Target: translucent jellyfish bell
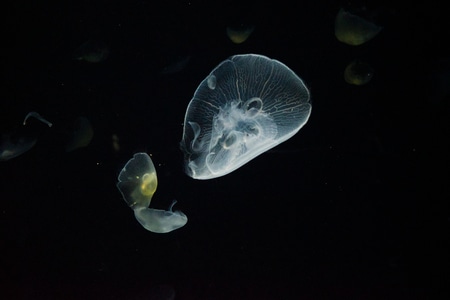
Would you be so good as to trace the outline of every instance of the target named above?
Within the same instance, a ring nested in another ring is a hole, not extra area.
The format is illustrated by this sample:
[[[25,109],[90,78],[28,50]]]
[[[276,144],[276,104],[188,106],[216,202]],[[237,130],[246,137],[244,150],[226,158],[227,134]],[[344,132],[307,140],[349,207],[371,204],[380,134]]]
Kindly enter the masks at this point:
[[[339,41],[349,45],[356,46],[360,45],[365,43],[373,38],[381,31],[382,27],[377,25],[376,24],[357,15],[351,13],[341,8],[336,17],[335,22],[335,36]]]
[[[306,124],[311,112],[310,93],[304,83],[294,72],[281,62],[261,55],[251,54],[233,56],[219,64],[200,84],[188,106],[185,117],[181,147],[185,157],[185,172],[194,179],[210,179],[225,175],[237,169],[259,155],[292,137]]]
[[[167,233],[182,227],[187,223],[187,218],[185,214],[180,211],[173,211],[172,208],[177,202],[174,200],[168,210],[153,209],[148,207],[157,188],[157,179],[156,170],[152,161],[148,154],[144,153],[136,153],[127,163],[119,174],[118,179],[117,187],[121,193],[125,201],[134,211],[136,218],[143,227],[151,232],[160,233]]]
[[[374,71],[372,67],[369,64],[358,59],[356,59],[349,64],[346,68],[344,72],[344,78],[347,83],[355,85],[364,85],[368,83],[371,79],[373,77]]]
[[[228,26],[226,30],[227,35],[232,42],[236,44],[240,44],[246,41],[251,34],[254,30],[254,26],[250,25],[240,24],[241,25],[236,27]]]

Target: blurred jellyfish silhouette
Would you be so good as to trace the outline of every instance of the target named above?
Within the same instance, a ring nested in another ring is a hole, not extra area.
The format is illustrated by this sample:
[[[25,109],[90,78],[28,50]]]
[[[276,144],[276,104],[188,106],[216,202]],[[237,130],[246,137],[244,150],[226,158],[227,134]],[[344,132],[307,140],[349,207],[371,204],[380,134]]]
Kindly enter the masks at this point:
[[[285,141],[297,133],[307,122],[311,112],[310,93],[304,83],[294,72],[281,62],[261,55],[251,54],[233,56],[219,64],[199,85],[186,111],[182,139],[180,145],[185,157],[185,172],[194,179],[209,179],[223,176],[239,168],[259,155]]]
[[[167,75],[177,73],[183,70],[188,64],[191,58],[191,56],[187,55],[180,55],[182,56],[177,56],[173,59],[161,70],[161,74]]]
[[[76,119],[74,123],[71,131],[71,135],[67,143],[65,148],[66,152],[70,152],[75,150],[81,148],[85,147],[89,145],[93,137],[94,133],[92,126],[90,122],[87,118],[81,116]]]
[[[361,45],[367,42],[372,39],[381,31],[382,27],[367,19],[341,8],[337,14],[335,21],[335,35],[338,40],[343,43],[354,46]]]
[[[104,61],[108,58],[110,51],[109,46],[104,42],[100,40],[96,40],[92,39],[85,42],[81,45],[73,52],[72,57],[77,60],[84,61],[91,63],[98,63]]]
[[[19,156],[31,149],[35,145],[37,141],[37,136],[28,132],[23,129],[19,129],[13,132],[3,133],[0,138],[0,161],[6,161]],[[52,123],[42,117],[39,113],[35,112],[29,112],[25,117],[23,124],[24,126],[27,125],[27,122],[30,117],[36,118],[36,119],[50,127],[52,126]]]
[[[19,135],[16,133],[8,133],[6,134],[2,134],[0,138],[0,161],[6,161],[21,155],[31,149],[35,145],[37,141],[37,137],[34,137]]]
[[[254,26],[252,25],[245,24],[241,24],[238,26],[227,26],[226,31],[227,35],[232,42],[236,44],[240,44],[246,41],[254,30]]]
[[[369,64],[358,59],[356,59],[346,66],[344,73],[344,78],[347,83],[360,86],[360,85],[364,85],[368,83],[372,78],[374,72],[372,68]]]
[[[118,152],[120,151],[120,140],[117,134],[112,134],[111,139],[111,143],[113,151],[117,153]]]

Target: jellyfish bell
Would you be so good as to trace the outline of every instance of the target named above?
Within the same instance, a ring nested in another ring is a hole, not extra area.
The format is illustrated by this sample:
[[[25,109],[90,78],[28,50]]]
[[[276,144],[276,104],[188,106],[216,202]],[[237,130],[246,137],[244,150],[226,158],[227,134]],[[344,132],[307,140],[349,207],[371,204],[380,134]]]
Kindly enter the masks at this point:
[[[27,123],[29,118],[34,118],[52,128],[52,123],[42,117],[39,113],[33,111],[28,113],[23,120],[23,127],[11,132],[7,132],[0,135],[0,161],[6,161],[17,157],[30,150],[35,145],[37,141],[37,137],[36,133],[29,132],[29,126]]]
[[[361,45],[367,42],[372,39],[381,31],[382,27],[367,19],[341,8],[337,14],[335,21],[335,35],[338,40],[343,43],[350,45],[356,46]]]
[[[167,233],[182,227],[187,223],[187,218],[185,214],[180,211],[173,211],[172,208],[176,204],[176,200],[174,200],[168,210],[154,209],[149,207],[152,198],[157,188],[157,179],[156,170],[152,161],[149,155],[145,153],[136,153],[126,164],[123,168],[118,177],[117,187],[121,193],[125,202],[134,210],[135,217],[142,226],[149,231],[157,233]]]
[[[294,72],[281,62],[269,58],[265,56],[253,54],[246,54],[233,56],[219,64],[200,84],[188,106],[185,116],[183,135],[180,145],[185,157],[185,172],[194,179],[210,179],[223,176],[237,169],[259,155],[292,137],[306,124],[311,112],[310,92],[302,81]]]
[[[29,136],[18,135],[14,133],[10,133],[6,134],[2,134],[0,137],[0,161],[6,161],[19,156],[31,149],[37,142],[37,138]]]
[[[373,68],[367,63],[358,59],[356,59],[346,66],[344,73],[344,78],[347,83],[359,86],[367,84],[372,79],[374,72]]]
[[[252,25],[245,24],[241,24],[238,26],[227,26],[226,31],[228,37],[232,42],[236,44],[240,44],[246,41],[252,33],[254,30],[254,26]]]

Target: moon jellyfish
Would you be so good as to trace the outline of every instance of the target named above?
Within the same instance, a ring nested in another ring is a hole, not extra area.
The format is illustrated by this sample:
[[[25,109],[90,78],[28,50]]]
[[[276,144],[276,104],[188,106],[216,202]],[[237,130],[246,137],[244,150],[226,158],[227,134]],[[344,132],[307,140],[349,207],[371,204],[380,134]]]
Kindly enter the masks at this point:
[[[227,35],[232,42],[236,44],[240,44],[246,41],[253,31],[255,26],[251,25],[247,25],[241,24],[241,25],[237,27],[227,26],[226,31]]]
[[[347,83],[355,85],[362,85],[366,84],[370,81],[373,76],[374,71],[370,65],[362,61],[358,60],[354,60],[347,66],[344,72],[344,78]]]
[[[374,37],[381,31],[382,27],[361,17],[351,13],[341,8],[336,17],[335,22],[335,35],[338,40],[346,44],[355,46],[363,44],[370,40]]]
[[[24,124],[25,126],[28,119],[28,118],[33,117],[46,124],[50,127],[52,127],[52,123],[43,118],[39,113],[35,112],[29,112],[26,116],[23,122],[23,126]]]
[[[302,81],[294,72],[281,62],[261,55],[247,54],[233,56],[221,63],[201,82],[187,108],[184,123],[183,136],[180,145],[184,153],[186,173],[194,179],[210,179],[225,175],[237,169],[257,156],[287,140],[297,133],[307,122],[311,112],[310,92]]]
[[[121,193],[125,201],[134,211],[135,216],[139,223],[146,229],[152,232],[159,233],[167,233],[182,227],[187,223],[187,218],[185,214],[180,211],[171,210],[177,201],[174,200],[167,211],[158,209],[149,208],[150,203],[153,196],[156,191],[157,185],[157,177],[156,170],[152,161],[148,154],[144,153],[136,153],[126,164],[118,176],[118,180],[117,187]]]

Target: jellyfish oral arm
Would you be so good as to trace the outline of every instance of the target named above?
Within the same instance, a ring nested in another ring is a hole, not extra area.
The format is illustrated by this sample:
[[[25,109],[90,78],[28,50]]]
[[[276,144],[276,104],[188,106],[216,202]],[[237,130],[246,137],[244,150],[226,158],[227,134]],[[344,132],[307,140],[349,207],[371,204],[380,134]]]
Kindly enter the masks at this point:
[[[39,113],[35,112],[29,112],[26,116],[23,122],[23,125],[26,125],[26,122],[28,118],[33,117],[46,124],[50,127],[52,127],[52,123],[43,118]]]

